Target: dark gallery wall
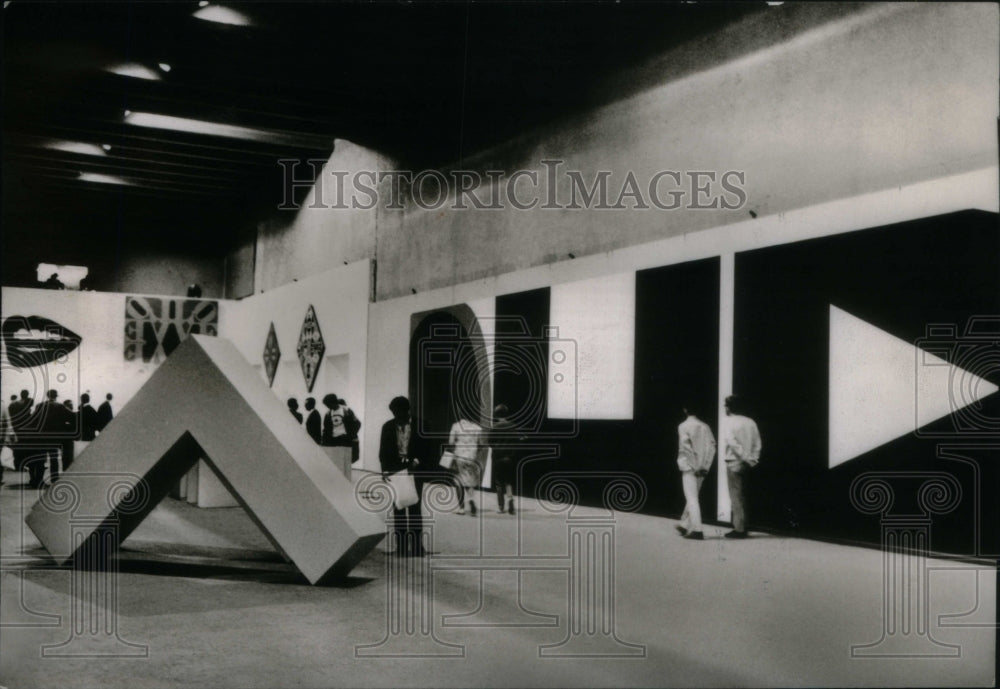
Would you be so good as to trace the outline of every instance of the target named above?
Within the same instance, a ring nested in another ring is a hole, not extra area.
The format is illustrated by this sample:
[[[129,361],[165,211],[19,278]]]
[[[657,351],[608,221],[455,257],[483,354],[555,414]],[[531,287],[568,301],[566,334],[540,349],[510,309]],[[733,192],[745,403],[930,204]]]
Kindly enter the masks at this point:
[[[807,537],[880,544],[884,519],[930,520],[930,549],[939,552],[985,557],[1000,552],[1000,510],[993,496],[999,479],[1000,396],[993,386],[1000,384],[1000,237],[995,213],[967,211],[736,253],[732,391],[742,396],[760,427],[765,451],[749,485],[751,524],[755,527]],[[520,494],[537,496],[548,473],[571,472],[583,503],[597,506],[614,474],[633,473],[645,484],[645,513],[676,517],[684,507],[675,455],[682,404],[691,403],[718,436],[721,260],[712,258],[636,271],[633,418],[624,420],[553,419],[545,406],[550,364],[545,328],[571,325],[553,322],[550,287],[497,296],[493,402],[507,404],[530,449],[522,468]],[[960,357],[973,391],[965,403],[946,387],[928,386],[927,353]],[[884,515],[863,512],[850,494],[853,482],[879,471],[895,495]],[[702,496],[704,515],[716,514],[717,461]],[[942,494],[920,488],[929,477],[949,484]],[[932,325],[937,336],[933,347],[926,340]],[[830,446],[832,411],[837,435]],[[939,410],[926,417],[927,400]],[[914,418],[926,419],[914,433]]]
[[[966,349],[965,361],[981,364],[970,371],[994,384],[1000,383],[1000,366],[987,353],[995,350],[1000,331],[982,340],[965,332],[970,318],[1000,315],[1000,236],[995,213],[967,211],[736,254],[734,388],[748,399],[763,436],[764,450],[752,489],[753,520],[758,524],[803,535],[880,542],[880,516],[863,514],[851,504],[849,489],[854,478],[866,472],[894,472],[889,480],[896,497],[889,516],[922,513],[915,497],[921,473],[942,472],[955,478],[961,487],[959,504],[948,514],[932,516],[931,548],[937,551],[974,555],[998,553],[998,527],[1000,515],[995,498],[998,446],[991,447],[971,429],[956,433],[958,418],[954,413],[916,432],[907,433],[830,469],[828,442],[831,382],[853,374],[850,370],[829,371],[831,305],[906,343],[916,343],[932,324],[954,324],[955,334],[934,351]],[[981,420],[1000,419],[1000,394],[984,398],[976,414]],[[943,453],[966,459],[938,458]]]
[[[630,420],[580,420],[576,422],[548,418],[545,408],[548,352],[544,335],[546,326],[566,325],[550,322],[550,290],[546,288],[496,297],[497,332],[496,349],[495,400],[507,404],[514,416],[520,414],[520,427],[525,430],[526,441],[540,457],[555,453],[559,456],[525,463],[521,494],[533,495],[541,478],[550,471],[592,474],[577,481],[583,502],[599,505],[605,485],[615,473],[634,472],[645,484],[646,499],[642,512],[677,515],[684,507],[676,461],[677,441],[676,426],[683,418],[681,408],[686,400],[700,410],[702,416],[714,426],[718,390],[719,260],[715,258],[637,272],[636,281],[634,418]],[[714,509],[714,492],[706,491],[706,513]]]
[[[717,257],[703,260],[638,271],[636,277],[636,332],[634,421],[632,429],[634,453],[642,473],[652,485],[650,506],[657,514],[679,515],[684,506],[677,464],[677,425],[683,420],[682,405],[689,404],[693,412],[710,425],[717,437],[719,336],[720,261]],[[706,517],[715,514],[717,462],[706,479],[702,495],[702,511]]]

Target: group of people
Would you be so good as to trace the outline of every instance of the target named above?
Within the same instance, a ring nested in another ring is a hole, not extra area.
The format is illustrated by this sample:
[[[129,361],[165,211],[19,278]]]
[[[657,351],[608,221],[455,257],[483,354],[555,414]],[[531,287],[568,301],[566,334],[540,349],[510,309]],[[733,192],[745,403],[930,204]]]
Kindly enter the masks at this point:
[[[358,460],[359,446],[358,433],[362,424],[353,410],[348,407],[345,400],[330,392],[321,399],[327,410],[323,415],[316,407],[316,400],[312,397],[307,397],[304,404],[306,414],[300,413],[298,400],[290,397],[287,402],[288,410],[300,425],[304,423],[306,432],[318,445],[352,447],[352,462]]]
[[[523,438],[517,436],[506,405],[500,404],[494,408],[492,425],[488,429],[468,419],[459,419],[452,425],[445,451],[452,454],[452,463],[445,471],[440,468],[440,446],[432,442],[421,432],[419,422],[411,413],[411,404],[407,398],[401,396],[393,399],[388,406],[394,417],[383,424],[380,437],[379,460],[383,476],[389,477],[405,470],[412,475],[418,499],[417,503],[395,510],[393,516],[393,535],[395,551],[398,555],[419,557],[428,554],[424,541],[420,499],[424,484],[431,481],[452,482],[455,487],[459,503],[459,513],[465,514],[466,497],[471,515],[477,514],[477,508],[471,492],[482,484],[486,448],[492,449],[492,483],[496,491],[499,513],[515,514],[513,492],[518,456],[518,447]]]
[[[746,486],[750,470],[758,465],[762,446],[759,430],[755,422],[747,416],[741,399],[734,395],[726,397],[724,405],[726,420],[722,434],[722,456],[726,464],[727,479],[731,504],[733,529],[725,534],[725,538],[738,539],[747,538],[747,511]],[[678,427],[678,466],[682,474],[682,484],[686,505],[677,529],[685,539],[704,540],[699,497],[701,486],[713,463],[717,449],[715,438],[708,424],[698,418],[691,405],[685,405],[684,412],[686,418]]]
[[[90,394],[81,394],[79,410],[75,410],[72,400],[66,399],[60,402],[58,390],[47,391],[46,399],[36,405],[28,390],[21,390],[20,395],[12,395],[10,402],[2,411],[0,422],[0,442],[12,450],[14,467],[18,472],[27,468],[30,488],[41,488],[48,468],[50,482],[56,481],[61,470],[65,470],[73,463],[74,453],[73,441],[93,441],[113,418],[112,394],[107,394],[104,402],[96,409],[90,403]],[[2,483],[3,470],[0,466],[0,483]]]
[[[398,555],[419,557],[428,554],[423,533],[420,498],[425,483],[451,477],[456,488],[460,514],[465,514],[466,496],[470,513],[476,515],[477,509],[471,492],[482,484],[486,448],[492,449],[492,483],[496,492],[499,513],[515,514],[513,492],[520,445],[525,439],[516,432],[505,404],[496,405],[489,429],[467,419],[459,419],[452,425],[445,451],[453,456],[446,472],[441,470],[439,457],[440,449],[421,432],[419,422],[412,414],[409,399],[401,396],[391,400],[389,407],[393,417],[382,425],[379,448],[379,461],[383,476],[388,478],[405,471],[412,475],[417,498],[416,503],[395,510],[393,516],[393,546]],[[734,395],[726,397],[724,405],[726,417],[722,433],[722,458],[725,462],[731,503],[733,528],[723,535],[731,539],[747,538],[748,519],[746,485],[750,470],[758,465],[762,447],[761,437],[756,422],[746,415],[742,399]],[[704,540],[699,492],[716,456],[716,440],[709,425],[700,419],[691,405],[684,405],[685,420],[678,426],[678,450],[677,463],[682,475],[682,484],[686,505],[677,528],[685,539]]]

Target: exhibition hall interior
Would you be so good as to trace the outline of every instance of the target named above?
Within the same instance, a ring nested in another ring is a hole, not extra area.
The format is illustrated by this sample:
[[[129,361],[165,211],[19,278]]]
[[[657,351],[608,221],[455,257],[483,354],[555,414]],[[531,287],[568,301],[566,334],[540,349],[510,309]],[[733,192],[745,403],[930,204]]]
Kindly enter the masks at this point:
[[[576,687],[995,686],[1000,506],[1000,256],[998,159],[999,7],[990,3],[602,2],[9,2],[3,16],[0,445],[0,687]]]

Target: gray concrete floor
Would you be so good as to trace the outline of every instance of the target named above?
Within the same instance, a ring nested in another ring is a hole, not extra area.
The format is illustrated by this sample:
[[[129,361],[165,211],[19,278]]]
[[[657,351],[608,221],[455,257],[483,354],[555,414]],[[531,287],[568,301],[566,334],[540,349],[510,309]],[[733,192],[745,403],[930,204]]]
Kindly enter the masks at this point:
[[[710,526],[702,543],[680,539],[670,520],[632,514],[614,514],[613,525],[582,526],[612,534],[614,550],[603,571],[614,578],[614,630],[598,595],[568,570],[569,525],[602,519],[601,510],[577,507],[570,512],[522,498],[517,516],[496,514],[493,494],[481,495],[481,517],[442,513],[433,522],[436,555],[427,562],[390,556],[380,546],[339,586],[311,587],[283,560],[240,508],[200,509],[167,498],[123,544],[117,576],[73,572],[52,565],[22,519],[38,495],[18,485],[23,475],[8,472],[0,492],[0,685],[8,687],[490,687],[831,686],[993,686],[995,661],[996,580],[993,568],[929,559],[919,590],[927,593],[929,629],[891,635],[885,648],[899,654],[957,652],[959,657],[851,658],[851,646],[879,641],[883,630],[883,555],[879,551],[757,534],[745,541],[728,541]],[[427,581],[423,565],[433,568],[433,594],[424,599],[428,633],[388,635],[387,601],[421,601],[412,597]],[[570,609],[593,612],[597,627],[571,630]],[[388,652],[430,654],[423,657],[381,657]],[[515,569],[482,569],[500,561]],[[580,649],[591,656],[557,657]]]

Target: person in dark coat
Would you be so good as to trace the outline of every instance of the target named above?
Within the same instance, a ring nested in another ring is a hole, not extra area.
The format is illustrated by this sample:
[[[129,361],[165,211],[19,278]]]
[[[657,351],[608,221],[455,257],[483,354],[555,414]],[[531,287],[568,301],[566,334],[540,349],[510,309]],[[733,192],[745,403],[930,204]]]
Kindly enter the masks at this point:
[[[85,393],[80,397],[80,408],[79,413],[81,440],[86,441],[91,441],[95,439],[99,424],[98,413],[90,403],[90,398],[89,394]]]
[[[12,452],[17,440],[17,437],[7,408],[0,407],[0,450],[4,447],[10,447]],[[0,485],[3,485],[3,477],[4,467],[0,464]]]
[[[297,399],[293,398],[289,398],[286,403],[289,411],[299,424],[301,424],[303,420],[303,416],[301,412],[298,411],[299,405]]]
[[[408,469],[413,475],[418,497],[422,495],[424,475],[421,465],[429,464],[428,444],[419,434],[419,424],[410,414],[411,407],[408,398],[400,396],[391,400],[389,408],[394,416],[382,426],[380,440],[379,457],[382,473],[386,476]],[[402,556],[423,556],[427,554],[424,544],[421,504],[420,500],[415,504],[400,510],[393,510],[393,537],[396,553]]]
[[[513,491],[519,457],[518,445],[525,439],[517,433],[517,429],[509,419],[509,408],[504,404],[499,404],[494,409],[494,420],[490,431],[489,442],[492,452],[492,461],[491,480],[497,496],[499,513],[515,514]]]
[[[305,408],[308,413],[305,422],[306,430],[310,437],[318,444],[322,444],[322,416],[316,408],[316,402],[314,398],[308,397],[305,401]]]
[[[30,420],[34,403],[27,390],[21,390],[20,398],[10,404],[8,410],[15,433],[19,435],[21,443],[13,445],[15,470],[22,471],[32,451],[25,446],[25,440],[30,434],[25,432],[29,430]]]
[[[61,460],[62,470],[66,471],[75,459],[75,453],[74,440],[81,440],[80,418],[79,414],[75,411],[71,400],[67,399],[62,402],[68,413],[65,420],[66,427],[65,429],[66,433],[62,439],[61,446]]]
[[[46,464],[50,474],[50,483],[57,480],[60,472],[59,461],[59,452],[67,438],[71,443],[75,430],[75,420],[71,412],[62,404],[57,401],[58,395],[57,390],[50,390],[47,395],[47,400],[36,407],[29,422],[29,427],[37,430],[39,437],[40,452],[28,462],[29,480],[29,488],[42,488]]]
[[[98,413],[98,418],[97,431],[103,431],[113,418],[113,413],[111,405],[111,401],[113,397],[111,393],[106,394],[106,400],[100,405],[97,411]]]

